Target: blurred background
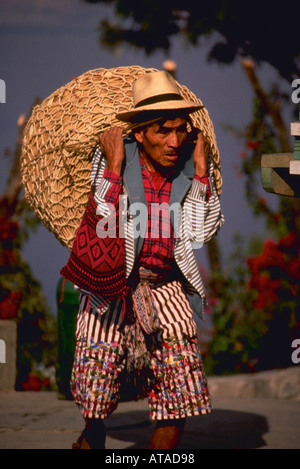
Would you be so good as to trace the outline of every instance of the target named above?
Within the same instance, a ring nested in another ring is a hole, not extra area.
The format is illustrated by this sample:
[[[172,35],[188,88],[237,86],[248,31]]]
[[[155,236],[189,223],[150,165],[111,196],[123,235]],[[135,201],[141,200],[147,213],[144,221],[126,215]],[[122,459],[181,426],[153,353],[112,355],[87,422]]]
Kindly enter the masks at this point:
[[[69,252],[35,217],[24,200],[20,178],[19,163],[23,130],[33,106],[76,77],[92,69],[136,65],[148,68],[166,69],[202,100],[212,119],[221,156],[223,187],[221,201],[226,222],[216,240],[197,254],[209,297],[209,307],[205,324],[199,324],[199,333],[207,373],[213,375],[244,373],[293,366],[291,345],[293,340],[300,337],[299,284],[300,280],[299,239],[299,199],[270,194],[263,190],[261,179],[261,154],[292,153],[294,140],[290,135],[290,122],[298,120],[299,106],[291,101],[292,81],[299,76],[299,52],[297,36],[299,6],[279,2],[270,9],[264,9],[260,2],[214,1],[210,7],[204,2],[112,0],[2,0],[0,7],[1,64],[0,77],[5,83],[5,99],[0,104],[0,237],[0,319],[17,323],[17,370],[16,389],[53,389],[56,385],[53,371],[65,361],[59,348],[61,328],[73,331],[73,315],[66,316],[64,325],[58,326],[60,269],[67,262]],[[71,294],[72,314],[76,308],[76,300]]]

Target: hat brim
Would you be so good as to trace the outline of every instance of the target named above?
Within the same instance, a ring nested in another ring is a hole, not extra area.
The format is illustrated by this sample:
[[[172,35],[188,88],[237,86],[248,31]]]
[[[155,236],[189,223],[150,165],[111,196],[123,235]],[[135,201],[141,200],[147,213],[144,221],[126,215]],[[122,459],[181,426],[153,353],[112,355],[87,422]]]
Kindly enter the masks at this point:
[[[180,101],[176,100],[170,101],[161,102],[153,104],[150,104],[119,113],[115,117],[119,120],[125,122],[133,122],[134,118],[138,115],[143,112],[150,111],[157,111],[158,115],[160,111],[165,111],[184,110],[188,113],[192,113],[204,108],[204,106],[193,102],[184,100]]]

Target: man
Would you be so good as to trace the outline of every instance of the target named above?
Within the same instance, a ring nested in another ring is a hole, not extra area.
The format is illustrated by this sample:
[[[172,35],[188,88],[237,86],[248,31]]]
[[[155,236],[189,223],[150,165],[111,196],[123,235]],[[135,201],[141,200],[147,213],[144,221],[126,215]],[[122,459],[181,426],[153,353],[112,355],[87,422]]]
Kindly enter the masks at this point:
[[[105,421],[116,408],[119,402],[121,382],[133,376],[138,397],[148,395],[151,418],[157,422],[150,443],[151,449],[172,449],[178,446],[187,417],[211,412],[212,407],[197,340],[194,312],[202,318],[205,305],[205,294],[194,252],[217,233],[224,222],[215,188],[209,145],[200,131],[193,129],[189,115],[202,107],[197,104],[183,99],[174,79],[167,72],[152,72],[139,77],[133,85],[133,109],[117,114],[118,119],[129,124],[132,131],[130,137],[122,138],[122,128],[112,127],[102,133],[94,153],[91,179],[97,212],[109,226],[112,216],[120,221],[116,240],[124,239],[126,281],[129,291],[125,297],[109,300],[81,288],[81,300],[78,316],[75,358],[72,377],[73,396],[85,420],[85,429],[72,448],[79,449],[105,448]],[[94,228],[103,237],[103,224]]]

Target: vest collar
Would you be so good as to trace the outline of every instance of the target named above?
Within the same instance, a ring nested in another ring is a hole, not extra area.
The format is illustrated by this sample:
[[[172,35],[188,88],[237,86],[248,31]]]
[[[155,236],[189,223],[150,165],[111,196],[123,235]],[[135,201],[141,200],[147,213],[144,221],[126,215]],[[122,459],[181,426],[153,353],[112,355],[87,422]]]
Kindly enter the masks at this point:
[[[135,140],[126,136],[124,140],[125,146],[126,163],[124,171],[123,180],[128,194],[129,204],[138,203],[142,203],[147,206],[144,189],[141,168],[139,158],[139,153],[137,144]],[[170,198],[170,206],[174,203],[182,203],[183,200],[187,192],[191,186],[195,171],[192,154],[191,156],[186,162],[182,170],[173,180]],[[142,247],[144,238],[146,234],[145,232],[143,237],[141,236],[135,239],[135,247],[137,255],[138,255]],[[172,209],[170,213],[172,223],[174,228],[174,212]]]

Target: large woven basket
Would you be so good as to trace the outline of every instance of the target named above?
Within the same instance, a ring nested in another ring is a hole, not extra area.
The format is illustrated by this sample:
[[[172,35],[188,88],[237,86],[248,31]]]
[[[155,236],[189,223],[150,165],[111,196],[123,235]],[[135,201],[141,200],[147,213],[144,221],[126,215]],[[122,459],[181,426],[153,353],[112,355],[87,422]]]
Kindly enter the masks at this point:
[[[147,69],[136,66],[108,69],[98,69],[89,71],[74,79],[53,93],[39,105],[35,107],[25,129],[21,160],[22,179],[25,190],[25,197],[37,216],[62,244],[70,250],[85,209],[90,188],[91,150],[97,142],[99,134],[107,127],[113,125],[126,126],[115,118],[116,113],[130,108],[132,104],[132,85],[135,79],[142,74],[154,71],[156,69]],[[204,135],[209,138],[214,164],[214,170],[217,193],[221,192],[222,178],[221,180],[219,154],[212,122],[206,108],[192,114],[193,124],[202,130]],[[180,91],[185,98],[202,103],[186,87],[179,84]]]

